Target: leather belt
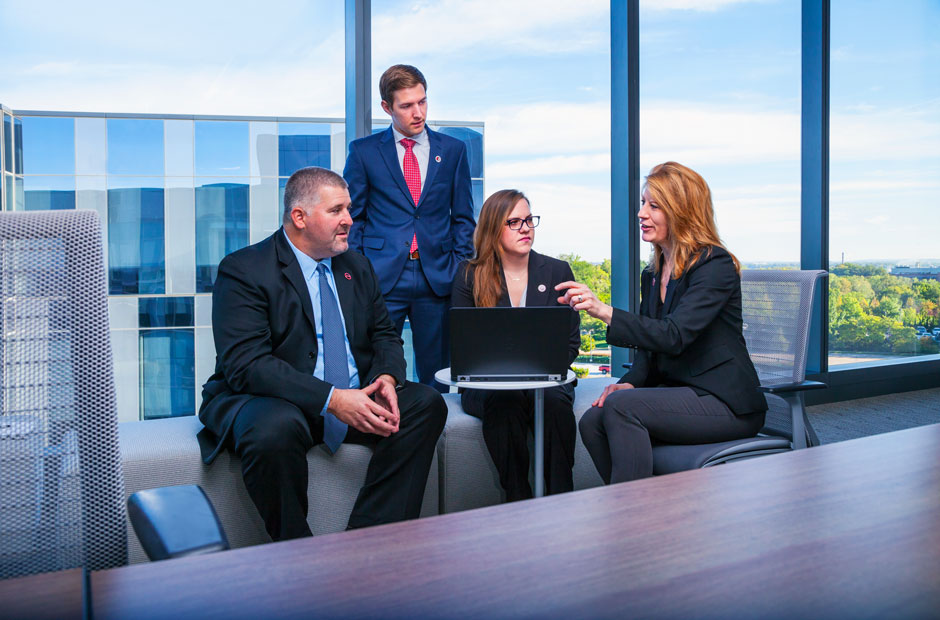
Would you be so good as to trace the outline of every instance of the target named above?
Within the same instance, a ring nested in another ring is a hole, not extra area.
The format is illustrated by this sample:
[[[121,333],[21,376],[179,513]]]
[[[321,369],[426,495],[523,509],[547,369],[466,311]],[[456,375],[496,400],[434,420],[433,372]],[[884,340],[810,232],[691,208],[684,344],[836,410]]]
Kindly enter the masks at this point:
[[[418,260],[419,258],[419,250],[414,250],[416,251],[410,252],[408,256],[409,260]]]

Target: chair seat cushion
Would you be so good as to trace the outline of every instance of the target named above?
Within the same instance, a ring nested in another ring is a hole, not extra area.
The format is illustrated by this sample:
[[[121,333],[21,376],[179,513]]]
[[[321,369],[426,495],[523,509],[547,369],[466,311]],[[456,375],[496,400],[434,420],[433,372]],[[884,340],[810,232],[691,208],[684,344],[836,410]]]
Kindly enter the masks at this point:
[[[690,445],[660,444],[653,446],[653,475],[661,475],[705,467],[738,459],[791,450],[791,445],[788,440],[780,437],[758,436],[749,438],[710,444]]]

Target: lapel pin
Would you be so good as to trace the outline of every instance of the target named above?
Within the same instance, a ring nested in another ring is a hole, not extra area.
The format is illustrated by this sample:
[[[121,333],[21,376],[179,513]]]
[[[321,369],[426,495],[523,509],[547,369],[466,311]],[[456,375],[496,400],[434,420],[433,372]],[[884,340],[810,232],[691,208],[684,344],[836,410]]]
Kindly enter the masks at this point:
[[[347,280],[351,280],[351,276],[350,273],[346,272],[345,271],[344,275]]]
[[[538,287],[539,292],[544,292],[546,291],[546,287],[544,284],[540,284]]]
[[[442,160],[440,155],[438,155],[435,157],[435,161],[436,163],[440,163]]]

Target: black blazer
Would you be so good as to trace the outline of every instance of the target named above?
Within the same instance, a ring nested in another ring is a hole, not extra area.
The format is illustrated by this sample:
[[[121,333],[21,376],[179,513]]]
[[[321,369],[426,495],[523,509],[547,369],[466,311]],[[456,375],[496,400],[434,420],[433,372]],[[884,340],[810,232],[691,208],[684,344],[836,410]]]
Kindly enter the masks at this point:
[[[317,354],[317,342],[310,296],[299,265],[283,233],[281,228],[267,239],[226,256],[221,262],[213,291],[212,323],[217,359],[215,371],[203,387],[203,402],[198,416],[206,428],[200,435],[204,461],[209,464],[221,448],[239,409],[252,397],[272,396],[294,403],[311,420],[322,425],[320,414],[329,395],[331,385],[313,376]],[[401,385],[406,371],[402,342],[389,317],[376,276],[368,259],[356,252],[348,251],[332,258],[332,271],[351,349],[362,385],[370,384],[379,374],[390,374]]]
[[[559,295],[553,286],[565,281],[574,280],[573,272],[567,262],[542,255],[530,250],[525,307],[564,305],[557,302]],[[451,307],[475,307],[473,296],[474,269],[470,267],[468,261],[463,261],[459,266],[453,284],[451,295]],[[580,344],[580,314],[573,311],[569,339],[569,366],[578,355]],[[496,305],[500,307],[511,307],[505,278],[501,272],[502,286],[502,293]]]
[[[758,389],[759,381],[747,351],[742,329],[742,308],[740,279],[730,255],[721,247],[714,246],[703,250],[704,255],[680,277],[675,280],[662,312],[662,319],[653,318],[653,298],[659,294],[651,268],[645,269],[641,276],[641,302],[639,315],[615,308],[606,338],[611,345],[637,348],[633,367],[618,382],[630,383],[636,387],[673,386],[688,386],[710,393],[724,402],[737,415],[766,411],[766,399]]]

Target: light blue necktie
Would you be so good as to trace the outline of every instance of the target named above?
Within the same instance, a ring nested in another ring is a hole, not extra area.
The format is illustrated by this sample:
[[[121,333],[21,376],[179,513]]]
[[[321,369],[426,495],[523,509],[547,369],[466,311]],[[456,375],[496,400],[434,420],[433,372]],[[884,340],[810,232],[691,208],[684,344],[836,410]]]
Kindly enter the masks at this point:
[[[339,306],[327,279],[325,265],[321,263],[317,267],[320,294],[324,365],[324,380],[338,389],[349,389],[349,373],[345,342],[345,335]],[[338,449],[347,433],[347,425],[339,420],[333,414],[326,412],[324,416],[324,443],[328,451],[332,454]]]

